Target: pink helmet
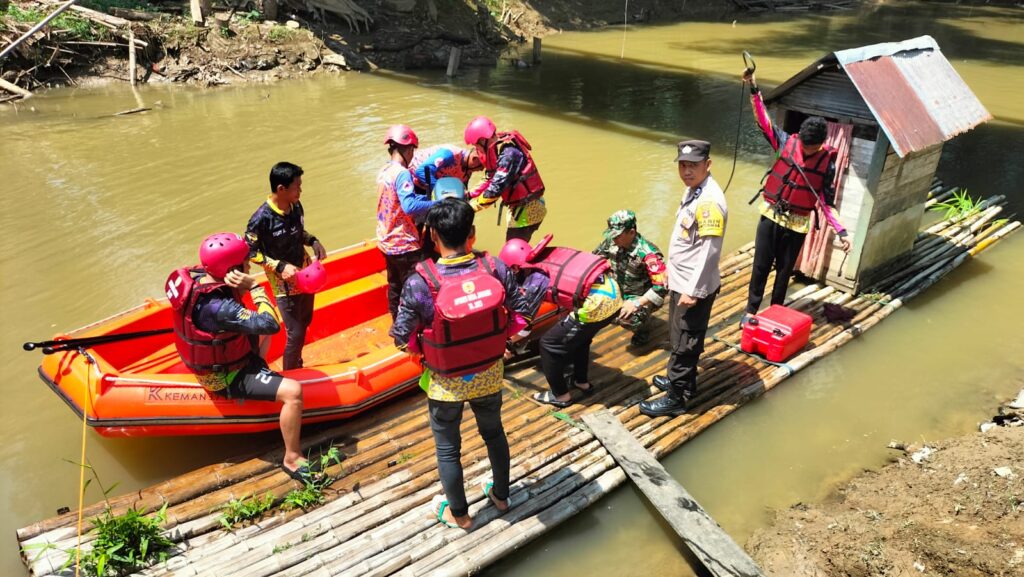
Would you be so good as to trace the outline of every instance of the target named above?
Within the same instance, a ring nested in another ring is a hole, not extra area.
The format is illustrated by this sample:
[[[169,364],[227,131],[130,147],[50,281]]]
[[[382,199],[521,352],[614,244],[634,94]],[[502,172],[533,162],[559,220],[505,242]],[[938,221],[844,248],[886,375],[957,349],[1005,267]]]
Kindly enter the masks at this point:
[[[325,286],[327,281],[327,273],[322,263],[318,260],[314,260],[311,264],[297,272],[295,279],[298,290],[304,293],[312,294],[317,292]]]
[[[496,126],[487,116],[478,116],[471,121],[467,126],[464,133],[464,138],[467,145],[475,145],[481,139],[487,139],[494,135],[496,131]]]
[[[528,255],[532,252],[532,248],[528,242],[522,239],[514,238],[507,241],[499,253],[499,258],[508,266],[522,266],[526,264]]]
[[[405,146],[409,145],[418,146],[418,138],[413,130],[409,126],[402,124],[398,124],[390,127],[387,131],[384,143],[387,144],[393,142],[396,144]]]
[[[242,265],[249,257],[251,247],[236,233],[217,233],[207,237],[202,243],[199,250],[200,261],[208,274],[217,279],[222,279],[232,268]]]

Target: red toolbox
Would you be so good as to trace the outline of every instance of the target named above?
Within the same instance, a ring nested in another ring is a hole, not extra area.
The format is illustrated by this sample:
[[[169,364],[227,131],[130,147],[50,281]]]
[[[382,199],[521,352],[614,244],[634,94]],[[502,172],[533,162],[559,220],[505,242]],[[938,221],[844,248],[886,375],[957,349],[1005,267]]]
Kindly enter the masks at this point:
[[[741,347],[743,351],[762,355],[771,362],[782,362],[791,357],[805,346],[808,342],[812,324],[812,317],[808,315],[781,305],[772,305],[761,313],[750,318],[743,326],[741,340]]]

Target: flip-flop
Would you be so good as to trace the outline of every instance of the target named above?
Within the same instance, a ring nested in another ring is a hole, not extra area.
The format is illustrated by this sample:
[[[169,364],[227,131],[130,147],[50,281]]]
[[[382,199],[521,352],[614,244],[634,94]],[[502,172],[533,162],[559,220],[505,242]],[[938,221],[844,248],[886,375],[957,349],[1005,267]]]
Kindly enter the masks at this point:
[[[449,505],[448,501],[441,495],[435,495],[431,502],[431,509],[438,522],[449,528],[459,528],[456,524],[449,523],[444,518],[443,514],[445,510]]]
[[[511,495],[505,500],[506,504],[505,510],[499,509],[495,500],[497,499],[490,494],[493,488],[493,482],[486,482],[482,487],[484,496],[489,499],[498,511],[503,514],[512,509],[513,505],[513,501]]]
[[[541,393],[536,393],[532,395],[532,399],[538,402],[551,405],[558,408],[566,408],[572,405],[572,401],[560,401],[549,391],[545,391]]]
[[[301,483],[305,483],[313,479],[314,473],[309,466],[309,462],[302,463],[296,470],[288,469],[283,462],[280,465],[281,470],[285,472],[290,478]]]

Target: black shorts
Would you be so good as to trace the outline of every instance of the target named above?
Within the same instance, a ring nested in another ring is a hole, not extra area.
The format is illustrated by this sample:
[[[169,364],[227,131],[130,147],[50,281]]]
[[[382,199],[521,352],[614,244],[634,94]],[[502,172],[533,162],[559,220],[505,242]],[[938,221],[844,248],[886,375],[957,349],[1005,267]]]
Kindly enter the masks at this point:
[[[252,355],[248,364],[239,370],[227,391],[227,395],[232,398],[264,400],[272,401],[276,400],[278,390],[284,377],[270,369],[264,359],[256,355]]]

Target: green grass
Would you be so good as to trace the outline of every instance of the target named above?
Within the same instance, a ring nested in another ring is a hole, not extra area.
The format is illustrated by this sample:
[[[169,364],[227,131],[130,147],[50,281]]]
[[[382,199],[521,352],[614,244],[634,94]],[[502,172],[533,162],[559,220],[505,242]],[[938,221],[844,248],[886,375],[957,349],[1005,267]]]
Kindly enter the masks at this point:
[[[274,504],[274,495],[268,492],[261,498],[257,498],[255,494],[246,499],[234,499],[222,507],[220,522],[225,529],[230,531],[235,526],[239,524],[259,519],[264,513],[272,508]]]
[[[955,219],[959,220],[975,214],[980,211],[980,198],[976,199],[970,197],[967,190],[954,191],[952,198],[946,200],[935,204],[929,209],[933,211],[944,212],[943,218],[947,220],[951,219]]]
[[[118,577],[132,573],[147,566],[154,561],[164,562],[174,544],[162,534],[161,524],[166,520],[166,504],[152,517],[148,517],[138,510],[131,508],[123,515],[114,515],[109,508],[102,514],[92,519],[96,539],[92,543],[92,548],[82,556],[82,567],[88,575],[96,577]]]
[[[78,4],[84,7],[108,13],[114,8],[119,8],[146,11],[159,11],[157,7],[144,0],[79,0]]]
[[[93,30],[92,26],[90,21],[70,11],[61,14],[52,20],[47,26],[50,31],[66,35],[72,39],[90,41],[102,39],[107,36],[106,30]],[[9,5],[5,14],[7,18],[15,22],[35,25],[51,12],[32,9],[23,9],[15,5]]]
[[[267,39],[273,42],[285,42],[291,39],[295,36],[296,31],[281,25],[274,25],[267,34]]]
[[[251,10],[251,11],[239,14],[238,17],[241,24],[245,25],[249,25],[255,23],[261,22],[263,19],[262,13],[257,10]]]

